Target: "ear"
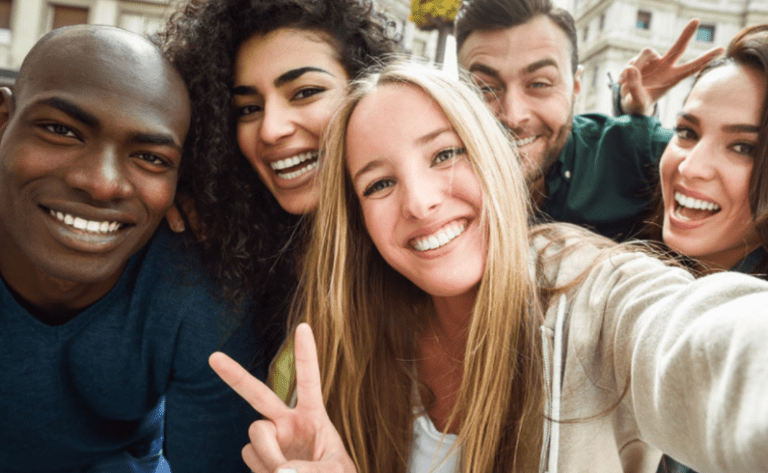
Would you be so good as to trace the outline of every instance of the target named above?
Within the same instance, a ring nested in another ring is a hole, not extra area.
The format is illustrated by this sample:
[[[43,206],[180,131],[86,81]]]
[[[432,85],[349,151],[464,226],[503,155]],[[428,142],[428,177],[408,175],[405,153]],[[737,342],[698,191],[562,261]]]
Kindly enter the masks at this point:
[[[173,204],[168,210],[165,215],[165,217],[171,230],[177,233],[181,233],[185,230],[185,226],[184,221],[180,212],[176,204]]]
[[[14,106],[14,100],[12,91],[8,87],[0,88],[0,127],[4,127],[8,122],[13,112]]]
[[[573,79],[573,100],[575,101],[579,94],[581,90],[581,84],[580,80],[583,70],[583,65],[578,65],[576,72]]]

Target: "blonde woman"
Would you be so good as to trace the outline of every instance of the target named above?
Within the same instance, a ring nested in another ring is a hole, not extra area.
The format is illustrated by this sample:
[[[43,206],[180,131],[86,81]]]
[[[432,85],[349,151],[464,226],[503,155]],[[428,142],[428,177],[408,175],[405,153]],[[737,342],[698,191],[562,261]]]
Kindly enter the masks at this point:
[[[303,274],[300,319],[311,326],[317,343],[317,357],[309,328],[302,324],[296,329],[296,407],[287,407],[270,390],[218,353],[211,358],[212,367],[268,419],[254,423],[242,457],[253,471],[468,472],[594,471],[605,472],[654,472],[663,450],[703,471],[756,471],[768,468],[768,346],[768,318],[759,312],[768,305],[768,284],[745,275],[723,274],[694,280],[687,272],[574,227],[557,225],[529,228],[527,195],[518,161],[506,137],[471,87],[415,65],[397,64],[359,83],[331,127],[316,225]],[[681,393],[679,385],[696,386]]]

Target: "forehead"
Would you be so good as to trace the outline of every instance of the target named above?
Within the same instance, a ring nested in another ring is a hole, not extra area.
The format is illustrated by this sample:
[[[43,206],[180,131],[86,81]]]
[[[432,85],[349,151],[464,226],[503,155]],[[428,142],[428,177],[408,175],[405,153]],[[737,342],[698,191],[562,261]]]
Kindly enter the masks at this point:
[[[703,112],[700,118],[717,121],[759,124],[765,96],[766,78],[761,72],[751,67],[747,67],[733,63],[728,64],[712,69],[699,78],[688,97],[684,106],[684,111],[694,111],[698,109],[710,108],[717,113]],[[743,99],[750,96],[751,100]]]
[[[256,82],[260,80],[272,81],[278,76],[287,71],[305,67],[318,67],[347,77],[339,58],[339,52],[328,34],[321,31],[311,30],[300,30],[292,28],[280,28],[264,35],[255,35],[243,42],[237,52],[235,66],[235,85],[240,85]]]
[[[409,84],[386,84],[379,87],[360,101],[350,116],[347,131],[347,149],[349,158],[368,160],[394,154],[405,146],[421,145],[423,138],[436,131],[448,129],[453,130],[452,126],[442,108],[425,92],[419,87]],[[375,136],[381,139],[371,139]],[[350,163],[350,168],[356,167]]]
[[[52,97],[63,99],[80,107],[99,118],[117,124],[121,123],[136,128],[163,128],[176,134],[181,142],[185,138],[190,116],[189,98],[182,79],[157,51],[145,54],[140,50],[121,48],[97,47],[90,51],[84,51],[73,54],[54,48],[41,54],[37,60],[33,62],[21,96],[17,98],[17,111],[38,106],[40,102]]]
[[[481,64],[496,70],[503,74],[517,72],[536,62],[549,59],[554,61],[563,74],[570,73],[570,65],[571,45],[564,31],[546,16],[539,16],[523,24],[505,29],[473,31],[467,38],[459,51],[459,63],[470,71],[474,65]]]

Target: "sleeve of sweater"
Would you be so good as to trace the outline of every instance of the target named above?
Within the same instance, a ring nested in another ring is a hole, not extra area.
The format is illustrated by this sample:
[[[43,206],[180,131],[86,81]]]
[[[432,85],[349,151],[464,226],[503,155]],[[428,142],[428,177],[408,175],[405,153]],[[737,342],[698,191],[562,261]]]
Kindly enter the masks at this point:
[[[620,391],[630,383],[624,403],[632,411],[641,439],[700,472],[745,471],[766,471],[768,465],[768,283],[737,273],[722,273],[694,280],[686,271],[671,268],[644,254],[617,252],[597,264],[584,281],[572,294],[572,314],[589,314],[571,319],[569,343],[575,343],[582,366],[593,383],[611,385]]]
[[[221,328],[205,322],[213,315],[200,311],[196,317],[187,317],[178,335],[173,371],[166,395],[166,408],[164,446],[164,453],[174,473],[232,472],[249,471],[241,457],[241,450],[248,442],[248,429],[251,423],[258,419],[258,414],[220,379],[208,365],[207,358],[213,351],[222,350],[245,366],[250,366],[252,373],[261,379],[265,379],[263,361],[253,365],[258,351],[253,340],[253,332],[247,325],[235,331],[222,347]]]

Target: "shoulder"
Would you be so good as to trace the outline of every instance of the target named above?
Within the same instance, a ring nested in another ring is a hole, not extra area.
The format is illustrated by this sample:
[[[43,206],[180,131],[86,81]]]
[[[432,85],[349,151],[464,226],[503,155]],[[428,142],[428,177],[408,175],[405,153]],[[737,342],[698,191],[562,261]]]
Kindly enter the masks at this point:
[[[220,326],[228,320],[236,320],[239,308],[225,298],[202,264],[198,248],[184,236],[172,232],[162,224],[147,246],[137,267],[131,299],[142,306],[149,317],[160,317],[168,323],[199,326],[200,331]]]
[[[612,135],[614,134],[638,137],[652,137],[657,139],[669,141],[673,131],[663,128],[657,117],[651,117],[635,115],[624,115],[617,117],[613,117],[602,114],[593,113],[574,116],[573,125],[574,133],[581,135],[594,137],[604,135]]]

